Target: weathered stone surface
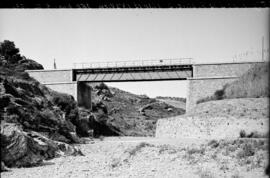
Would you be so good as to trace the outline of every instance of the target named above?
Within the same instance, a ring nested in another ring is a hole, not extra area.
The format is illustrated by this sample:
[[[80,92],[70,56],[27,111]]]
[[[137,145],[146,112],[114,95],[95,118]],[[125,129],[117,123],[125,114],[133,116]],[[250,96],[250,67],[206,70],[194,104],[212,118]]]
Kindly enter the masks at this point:
[[[248,135],[252,135],[252,133],[257,133],[257,134],[265,137],[269,134],[269,130],[268,126],[269,122],[269,103],[268,105],[269,99],[267,98],[245,98],[241,99],[231,99],[215,101],[212,101],[200,104],[192,110],[192,113],[180,116],[174,118],[162,119],[158,120],[157,124],[156,133],[156,137],[163,138],[201,138],[205,139],[226,138],[239,138],[242,130]]]
[[[32,166],[40,164],[44,159],[50,159],[62,155],[82,155],[82,153],[76,148],[67,144],[51,140],[40,134],[32,131],[28,132],[23,131],[22,128],[18,124],[2,122],[1,125],[1,157],[6,166],[11,167],[19,167]]]
[[[77,154],[78,150],[66,144],[67,143],[79,143],[81,142],[76,132],[79,118],[77,104],[72,96],[56,92],[49,89],[32,78],[24,71],[28,69],[43,69],[43,66],[32,60],[26,59],[18,54],[10,55],[2,54],[4,50],[5,44],[1,43],[0,55],[5,57],[0,62],[0,108],[1,130],[1,155],[3,163],[7,166],[10,167],[32,166],[38,164],[45,159],[50,159],[58,155],[65,154]]]

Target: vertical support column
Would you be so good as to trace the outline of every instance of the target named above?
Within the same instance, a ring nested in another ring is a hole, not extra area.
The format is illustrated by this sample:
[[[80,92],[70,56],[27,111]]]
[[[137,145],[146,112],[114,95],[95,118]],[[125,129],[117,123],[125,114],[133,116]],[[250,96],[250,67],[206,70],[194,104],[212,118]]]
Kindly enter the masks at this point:
[[[85,84],[87,83],[82,82],[78,82],[77,85],[77,101],[79,106],[84,107],[91,110],[92,108],[92,103],[91,99],[92,101],[91,94],[91,87],[87,85]]]
[[[192,81],[189,79],[187,79],[188,86],[187,87],[188,91],[187,91],[186,106],[186,113],[189,113],[194,104],[192,98],[193,100],[192,95]]]

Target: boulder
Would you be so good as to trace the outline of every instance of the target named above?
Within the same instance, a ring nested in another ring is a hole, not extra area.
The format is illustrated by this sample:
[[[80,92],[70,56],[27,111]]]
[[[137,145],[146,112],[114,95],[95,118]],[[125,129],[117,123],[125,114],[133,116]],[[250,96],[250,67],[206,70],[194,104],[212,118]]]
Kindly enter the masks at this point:
[[[2,122],[1,125],[1,157],[4,164],[9,167],[25,167],[34,166],[40,164],[44,160],[51,159],[61,155],[83,155],[79,149],[73,146],[60,142],[53,141],[42,135],[38,133],[33,131],[27,132],[23,131],[22,127],[19,125],[14,123],[10,123]]]

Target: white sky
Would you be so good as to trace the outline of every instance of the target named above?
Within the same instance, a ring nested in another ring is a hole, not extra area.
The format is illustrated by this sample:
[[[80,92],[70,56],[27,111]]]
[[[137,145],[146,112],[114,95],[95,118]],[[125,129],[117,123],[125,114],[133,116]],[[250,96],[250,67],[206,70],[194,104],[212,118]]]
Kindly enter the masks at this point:
[[[216,61],[214,62],[231,61],[236,54],[240,60],[241,53],[253,51],[253,55],[246,56],[245,59],[252,60],[261,60],[261,40],[263,35],[265,39],[265,49],[269,48],[269,8],[259,9],[250,9],[246,8],[238,9],[211,9],[0,9],[0,41],[7,39],[15,42],[16,46],[20,48],[21,54],[40,63],[47,69],[52,69],[53,65],[53,60],[55,57],[58,68],[70,68],[77,62],[115,61],[124,60],[142,60],[166,58],[171,58],[192,57],[196,63]],[[109,85],[139,94],[146,94],[152,97],[159,95],[164,96],[186,96],[186,82],[182,81],[171,81],[169,82],[151,82],[117,83],[109,83]]]

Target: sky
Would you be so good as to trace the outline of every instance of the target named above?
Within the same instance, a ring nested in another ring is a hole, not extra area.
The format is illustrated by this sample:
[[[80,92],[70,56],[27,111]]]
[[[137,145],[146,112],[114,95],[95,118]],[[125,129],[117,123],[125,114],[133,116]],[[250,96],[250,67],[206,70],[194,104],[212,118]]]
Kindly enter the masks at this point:
[[[230,9],[222,8],[216,9],[213,8],[209,9],[0,9],[0,41],[7,40],[14,41],[22,55],[35,60],[43,65],[45,69],[53,69],[53,60],[56,59],[57,68],[72,68],[74,63],[86,62],[88,63],[100,61],[115,61],[144,60],[191,57],[195,63],[214,62],[224,62],[236,60],[261,60],[262,37],[264,37],[264,48],[269,50],[269,8],[250,8]],[[138,94],[145,94],[151,97],[160,96],[171,96],[186,97],[187,93],[187,81],[164,81],[162,82],[143,82],[107,83],[108,85],[116,87]]]

